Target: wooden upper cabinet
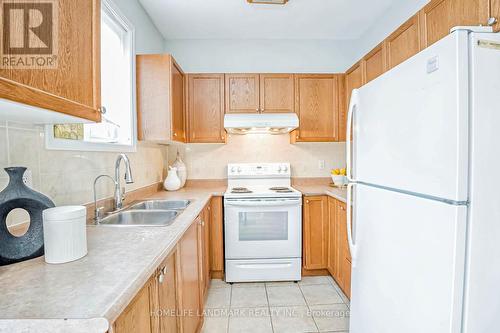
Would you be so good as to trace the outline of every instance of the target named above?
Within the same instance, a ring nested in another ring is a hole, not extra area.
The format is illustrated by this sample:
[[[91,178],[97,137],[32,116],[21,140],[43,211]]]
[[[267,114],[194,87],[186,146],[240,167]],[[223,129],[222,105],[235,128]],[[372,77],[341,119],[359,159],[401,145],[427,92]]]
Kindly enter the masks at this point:
[[[98,122],[101,120],[100,61],[100,0],[60,0],[56,2],[58,13],[58,21],[54,21],[58,33],[52,35],[53,46],[51,55],[41,55],[47,62],[52,61],[54,66],[48,67],[21,69],[19,67],[9,66],[0,69],[0,98],[58,112],[64,114]],[[29,58],[38,55],[28,54]]]
[[[346,136],[347,114],[353,89],[360,88],[363,84],[364,79],[363,74],[363,62],[358,62],[347,71],[345,76],[344,89],[344,105],[341,109],[339,117],[339,141],[346,141]]]
[[[364,57],[364,72],[363,79],[364,77],[363,83],[365,84],[373,80],[382,74],[386,71],[386,51],[385,44],[381,43],[376,47],[369,53]]]
[[[260,108],[259,99],[259,74],[225,74],[225,87],[226,113],[252,113],[259,112]]]
[[[291,134],[292,142],[314,142],[337,141],[338,137],[338,113],[340,104],[339,99],[339,78],[342,76],[334,75],[312,74],[295,75],[295,110],[299,118],[300,127]]]
[[[181,328],[180,332],[187,333],[193,333],[198,332],[200,321],[199,313],[201,309],[200,290],[200,277],[199,264],[200,260],[198,246],[198,228],[199,224],[193,223],[185,233],[178,244],[177,251],[177,268],[178,287],[180,295],[179,298],[179,308]]]
[[[426,48],[450,33],[450,29],[456,26],[469,26],[486,25],[490,14],[489,8],[490,8],[489,0],[433,0],[420,11],[421,40],[422,48]],[[499,0],[491,0],[492,4]],[[497,15],[498,13],[498,3],[497,6]],[[492,10],[495,6],[491,6]]]
[[[316,269],[327,269],[328,253],[328,223],[329,219],[328,212],[328,201],[326,196],[312,196],[305,198],[303,223],[304,225],[303,244],[304,258],[304,268],[309,270]]]
[[[420,33],[419,16],[415,15],[402,25],[386,39],[387,57],[387,69],[391,69],[418,53],[421,49],[420,44]]]
[[[185,107],[185,77],[179,65],[175,61],[171,56],[171,115],[173,138],[171,138],[175,141],[186,142],[186,130]]]
[[[156,278],[154,275],[139,292],[132,301],[114,323],[114,333],[134,333],[139,332],[150,333],[154,332],[156,316],[151,315],[156,310],[154,307],[154,301],[156,298]]]
[[[226,135],[224,128],[224,74],[188,74],[187,104],[189,143],[225,143]]]
[[[185,77],[180,67],[175,61],[171,55],[165,54],[156,54],[152,55],[137,55],[137,104],[138,114],[137,118],[138,128],[138,139],[146,141],[156,141],[160,142],[171,141],[186,142],[185,99]]]
[[[260,74],[260,106],[261,112],[272,113],[290,113],[294,112],[294,107],[295,103],[294,98],[294,74]]]

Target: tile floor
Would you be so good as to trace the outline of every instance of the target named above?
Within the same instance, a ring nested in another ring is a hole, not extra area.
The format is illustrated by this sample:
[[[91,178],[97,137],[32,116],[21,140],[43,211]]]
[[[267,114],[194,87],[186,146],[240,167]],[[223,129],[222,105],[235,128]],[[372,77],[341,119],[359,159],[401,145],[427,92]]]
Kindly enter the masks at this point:
[[[231,285],[219,280],[212,280],[205,306],[205,321],[202,333],[235,333],[239,332],[266,333],[345,332],[349,332],[349,301],[331,277],[322,276],[320,277],[304,277],[301,282],[241,283]]]

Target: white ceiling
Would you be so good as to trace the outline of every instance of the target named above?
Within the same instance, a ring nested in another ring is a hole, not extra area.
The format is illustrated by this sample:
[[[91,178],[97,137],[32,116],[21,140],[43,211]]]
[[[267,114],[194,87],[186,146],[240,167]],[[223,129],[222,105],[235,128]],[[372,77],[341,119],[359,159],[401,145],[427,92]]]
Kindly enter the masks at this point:
[[[160,31],[166,39],[358,39],[373,25],[377,22],[392,5],[406,2],[410,3],[415,0],[291,0],[285,6],[248,4],[246,0],[139,0],[142,4]]]

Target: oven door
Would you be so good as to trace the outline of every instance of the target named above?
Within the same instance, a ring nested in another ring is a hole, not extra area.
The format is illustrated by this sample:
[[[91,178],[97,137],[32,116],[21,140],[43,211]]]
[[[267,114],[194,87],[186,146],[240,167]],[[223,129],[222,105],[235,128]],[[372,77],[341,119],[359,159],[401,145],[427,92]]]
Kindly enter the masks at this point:
[[[302,233],[301,219],[301,198],[264,198],[260,199],[225,199],[225,253],[226,259],[248,259],[271,258],[301,258]]]

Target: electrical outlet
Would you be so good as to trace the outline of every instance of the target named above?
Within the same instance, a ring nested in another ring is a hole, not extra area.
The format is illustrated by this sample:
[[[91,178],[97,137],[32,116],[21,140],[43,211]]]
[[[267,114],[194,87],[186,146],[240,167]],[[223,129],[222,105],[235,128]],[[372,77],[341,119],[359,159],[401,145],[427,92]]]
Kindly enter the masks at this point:
[[[324,170],[325,168],[325,161],[323,160],[319,160],[318,162],[318,166],[320,170]]]
[[[23,183],[27,186],[31,188],[33,187],[33,180],[32,171],[28,169],[27,169],[24,174],[23,177]]]

